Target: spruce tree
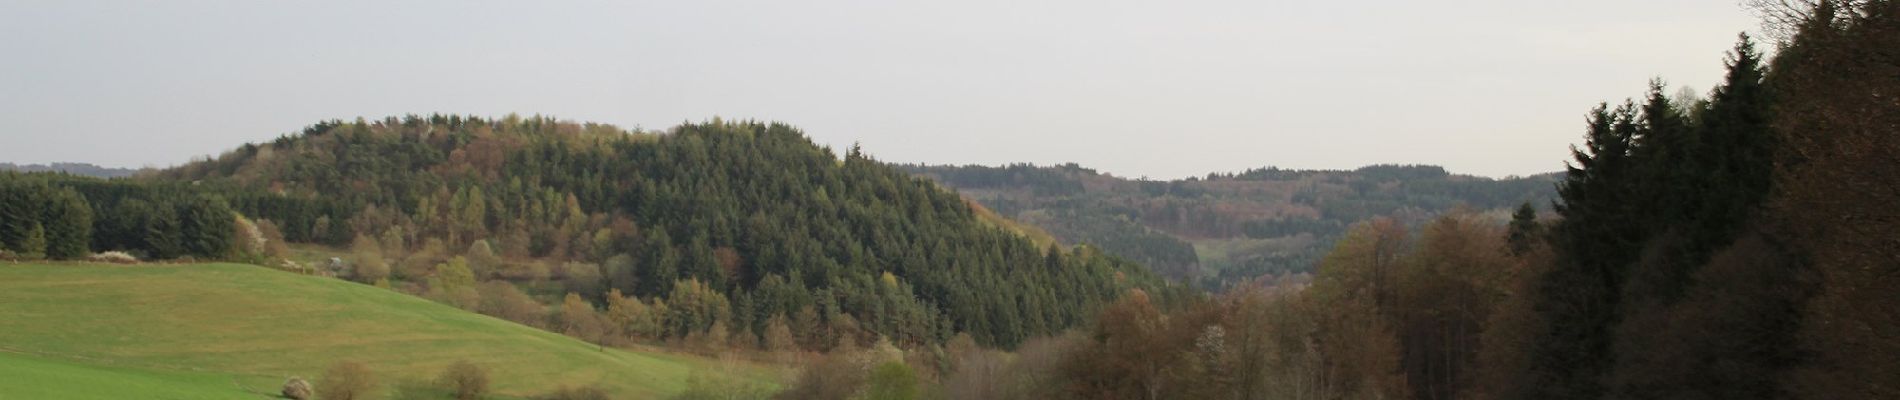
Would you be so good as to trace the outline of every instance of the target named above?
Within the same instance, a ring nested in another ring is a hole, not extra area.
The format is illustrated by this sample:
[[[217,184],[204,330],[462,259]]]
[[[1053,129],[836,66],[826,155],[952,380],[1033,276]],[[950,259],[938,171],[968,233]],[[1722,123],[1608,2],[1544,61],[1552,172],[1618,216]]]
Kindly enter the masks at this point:
[[[1656,79],[1651,84],[1641,109],[1639,132],[1632,149],[1644,195],[1650,221],[1659,227],[1682,222],[1694,215],[1690,206],[1696,203],[1699,167],[1691,158],[1701,153],[1695,127],[1690,125],[1685,110],[1677,109],[1675,101],[1664,95],[1665,84]]]
[[[161,259],[170,259],[185,255],[186,251],[182,228],[177,211],[180,207],[170,204],[158,204],[153,207],[147,217],[141,221],[140,232],[142,239],[142,246],[150,258]]]
[[[1629,264],[1625,266],[1627,279],[1623,287],[1623,311],[1627,315],[1656,310],[1677,298],[1687,286],[1690,274],[1698,258],[1685,237],[1691,235],[1685,225],[1693,221],[1706,193],[1701,187],[1709,174],[1696,159],[1706,152],[1696,126],[1690,125],[1684,111],[1677,108],[1678,102],[1663,95],[1665,86],[1660,80],[1652,81],[1642,106],[1632,153],[1635,169],[1629,183],[1634,191],[1633,200],[1637,203],[1630,216],[1641,226],[1642,232]],[[1644,255],[1637,264],[1635,254]]]
[[[1631,178],[1635,170],[1631,154],[1634,137],[1637,133],[1636,106],[1628,102],[1612,112],[1603,104],[1591,112],[1584,149],[1573,149],[1574,164],[1567,167],[1567,176],[1558,189],[1560,200],[1554,207],[1564,219],[1553,228],[1554,242],[1561,258],[1542,279],[1533,307],[1550,321],[1543,338],[1534,342],[1532,352],[1532,386],[1535,398],[1576,399],[1601,397],[1604,391],[1601,381],[1612,361],[1612,330],[1620,318],[1618,307],[1625,266],[1632,261],[1642,238],[1643,227],[1631,211],[1637,204]]]
[[[1701,138],[1706,144],[1697,152],[1699,169],[1708,173],[1698,179],[1701,204],[1693,218],[1696,223],[1693,239],[1695,250],[1705,257],[1713,248],[1730,242],[1741,224],[1763,200],[1770,191],[1774,166],[1774,140],[1770,125],[1771,94],[1763,83],[1765,72],[1762,59],[1751,38],[1743,33],[1731,53],[1725,82],[1712,93],[1709,108],[1701,124]]]
[[[178,217],[180,237],[183,251],[191,256],[214,259],[225,256],[230,251],[235,225],[234,213],[223,203],[211,198],[200,196],[187,201],[179,207]],[[335,228],[343,231],[347,228]]]

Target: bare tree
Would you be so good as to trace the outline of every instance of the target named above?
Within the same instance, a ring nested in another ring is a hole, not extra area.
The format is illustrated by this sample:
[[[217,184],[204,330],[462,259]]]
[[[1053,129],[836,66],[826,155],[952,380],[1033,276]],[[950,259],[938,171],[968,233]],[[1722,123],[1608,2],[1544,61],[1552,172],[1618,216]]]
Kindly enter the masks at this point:
[[[1868,0],[1743,0],[1742,4],[1762,20],[1763,34],[1785,46],[1792,39],[1798,27],[1812,17],[1812,12],[1825,3],[1832,3],[1840,10],[1856,10]]]

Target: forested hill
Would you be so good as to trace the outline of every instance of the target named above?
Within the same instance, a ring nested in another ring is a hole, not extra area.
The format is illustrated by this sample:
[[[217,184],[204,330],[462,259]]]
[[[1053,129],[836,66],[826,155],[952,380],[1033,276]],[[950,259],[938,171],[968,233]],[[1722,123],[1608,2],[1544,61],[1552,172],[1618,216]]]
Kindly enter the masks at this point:
[[[1101,303],[1132,287],[1152,287],[1161,282],[1142,267],[1086,248],[1043,247],[991,221],[983,221],[958,194],[877,161],[854,148],[840,157],[785,124],[718,121],[683,125],[664,132],[643,132],[536,117],[489,119],[455,116],[413,117],[325,122],[269,143],[244,145],[219,157],[158,172],[152,180],[190,182],[290,241],[352,247],[358,253],[342,276],[432,294],[445,266],[471,268],[476,280],[506,280],[557,299],[568,290],[602,308],[627,299],[653,299],[655,309],[667,309],[649,338],[692,337],[717,327],[720,335],[769,331],[788,324],[802,347],[824,349],[847,337],[868,341],[881,335],[901,343],[938,342],[965,331],[980,342],[1009,346],[1026,337],[1053,333],[1082,321]],[[113,214],[108,199],[92,199],[99,214]],[[139,244],[101,242],[93,246],[100,251]],[[619,321],[631,332],[638,322]]]
[[[1267,168],[1170,181],[1136,180],[1105,174],[1073,164],[1046,166],[1019,164],[999,167],[906,165],[902,168],[956,188],[1002,215],[1039,226],[1067,243],[1095,243],[1107,252],[1138,261],[1171,278],[1197,280],[1209,286],[1270,274],[1280,276],[1307,272],[1353,222],[1386,215],[1415,226],[1442,212],[1461,206],[1493,213],[1501,222],[1511,209],[1527,202],[1544,208],[1553,196],[1559,173],[1501,179],[1452,174],[1437,166],[1376,165],[1352,170],[1293,170]]]

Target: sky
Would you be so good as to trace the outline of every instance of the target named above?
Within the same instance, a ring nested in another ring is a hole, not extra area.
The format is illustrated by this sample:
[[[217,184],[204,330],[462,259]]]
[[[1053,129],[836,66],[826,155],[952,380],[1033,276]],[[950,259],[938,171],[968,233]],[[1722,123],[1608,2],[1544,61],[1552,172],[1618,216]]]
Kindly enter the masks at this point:
[[[1268,166],[1335,169],[1385,163],[1442,165],[1455,172],[1499,177],[1558,171],[1582,135],[1585,113],[1596,103],[1640,96],[1653,77],[1703,93],[1722,79],[1724,55],[1742,31],[1755,31],[1760,23],[1735,0],[1463,1],[1114,1],[512,1],[0,1],[0,163],[88,162],[113,167],[169,166],[291,133],[320,120],[439,113],[499,116],[514,113],[655,129],[716,117],[778,121],[801,127],[814,141],[841,149],[856,143],[884,162],[939,164],[1076,163],[1121,176],[1168,179]]]

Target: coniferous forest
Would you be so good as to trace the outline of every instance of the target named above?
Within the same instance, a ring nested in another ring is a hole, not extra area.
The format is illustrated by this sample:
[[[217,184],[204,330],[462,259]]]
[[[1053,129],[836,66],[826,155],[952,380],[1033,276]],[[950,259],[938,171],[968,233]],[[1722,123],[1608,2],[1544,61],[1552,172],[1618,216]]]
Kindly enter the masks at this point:
[[[1559,175],[1504,179],[1453,175],[1438,167],[1382,165],[1347,171],[1261,169],[1175,181],[1127,180],[1080,167],[899,165],[880,161],[855,145],[840,154],[784,123],[716,119],[651,131],[543,117],[432,115],[330,121],[179,166],[106,179],[55,172],[0,172],[0,261],[69,265],[119,263],[133,266],[221,261],[351,281],[348,287],[393,291],[582,340],[591,350],[654,349],[763,364],[787,372],[767,386],[695,373],[675,398],[893,399],[1900,399],[1900,69],[1900,1],[1826,1],[1756,3],[1772,20],[1769,38],[1740,35],[1722,60],[1724,79],[1708,93],[1674,91],[1660,78],[1628,99],[1581,109],[1580,137]],[[459,391],[403,396],[482,399],[488,372],[462,361],[433,383]],[[362,366],[340,363],[319,382],[315,398],[364,398],[349,383],[373,386]],[[597,383],[535,398],[608,399]],[[310,383],[291,377],[282,396],[310,399]]]

